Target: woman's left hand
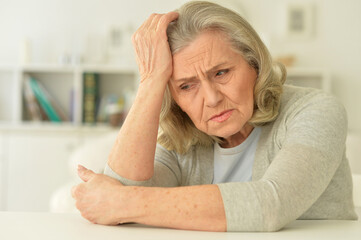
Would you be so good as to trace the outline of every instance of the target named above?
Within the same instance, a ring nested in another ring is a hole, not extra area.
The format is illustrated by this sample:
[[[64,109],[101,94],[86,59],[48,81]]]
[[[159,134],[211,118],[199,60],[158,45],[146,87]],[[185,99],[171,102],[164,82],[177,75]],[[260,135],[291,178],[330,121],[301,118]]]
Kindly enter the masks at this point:
[[[126,222],[124,218],[124,210],[120,215],[118,211],[125,207],[120,205],[124,196],[121,196],[121,192],[123,185],[118,181],[110,177],[103,174],[97,174],[90,170],[80,165],[78,167],[78,176],[85,182],[77,185],[72,188],[72,196],[76,201],[76,208],[80,211],[82,216],[93,223],[107,225],[115,225]]]

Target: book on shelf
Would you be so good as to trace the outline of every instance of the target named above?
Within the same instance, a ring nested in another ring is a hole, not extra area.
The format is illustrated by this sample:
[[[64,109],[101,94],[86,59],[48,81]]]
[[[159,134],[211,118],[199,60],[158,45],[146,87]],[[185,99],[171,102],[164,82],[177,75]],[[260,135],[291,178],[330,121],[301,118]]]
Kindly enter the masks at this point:
[[[53,97],[43,85],[39,82],[38,83],[39,87],[49,101],[51,105],[54,109],[56,113],[57,113],[61,120],[62,121],[69,121],[70,119],[65,112],[58,101]]]
[[[43,121],[50,121],[50,120],[43,108],[41,107],[39,102],[37,100],[38,106],[39,104],[42,120]]]
[[[42,116],[41,108],[38,103],[35,95],[30,85],[30,77],[26,75],[25,78],[23,90],[24,98],[26,106],[27,111],[28,110],[31,120],[36,121],[42,121],[43,117]]]
[[[34,78],[26,74],[24,84],[24,89],[29,96],[31,90],[34,97],[39,106],[39,112],[36,110],[37,119],[45,120],[49,120],[53,122],[57,122],[68,121],[69,119],[63,110],[60,105],[55,99],[41,83]],[[32,114],[32,119],[34,119],[33,115],[36,113]],[[27,106],[30,104],[27,102]],[[26,101],[28,101],[26,96]],[[40,112],[40,116],[39,113]]]
[[[92,124],[96,123],[96,118],[97,106],[99,95],[99,75],[100,74],[87,72],[83,74],[83,122],[85,123]]]

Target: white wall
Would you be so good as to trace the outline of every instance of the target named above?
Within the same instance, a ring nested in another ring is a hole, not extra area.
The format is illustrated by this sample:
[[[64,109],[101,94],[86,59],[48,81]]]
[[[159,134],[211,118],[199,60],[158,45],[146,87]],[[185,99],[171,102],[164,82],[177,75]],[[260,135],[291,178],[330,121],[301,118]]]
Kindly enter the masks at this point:
[[[17,63],[19,58],[19,49],[24,38],[29,39],[31,62],[57,62],[60,55],[65,53],[83,55],[94,61],[99,60],[106,49],[104,45],[106,35],[110,26],[115,25],[130,25],[135,29],[153,12],[165,12],[176,8],[187,0],[52,0],[0,0],[0,63],[11,64]],[[361,96],[359,92],[361,88],[361,26],[361,1],[357,0],[307,0],[300,1],[314,4],[316,12],[314,37],[304,41],[289,40],[284,34],[286,4],[298,0],[245,0],[233,1],[227,0],[225,5],[242,8],[242,13],[261,34],[266,39],[273,55],[290,53],[297,54],[296,66],[308,67],[323,67],[330,70],[332,78],[333,92],[340,98],[347,108],[349,116],[349,128],[356,131],[361,131]],[[130,40],[127,43],[130,50]],[[131,55],[131,50],[126,53]]]
[[[271,52],[275,55],[292,53],[297,55],[296,65],[307,67],[322,67],[327,69],[331,72],[332,88],[333,93],[341,99],[347,109],[349,118],[349,127],[352,131],[361,132],[361,126],[361,43],[361,1],[357,0],[347,0],[343,1],[335,0],[274,0],[270,1],[264,0],[240,0],[246,11],[248,19],[251,23],[258,31],[263,33],[267,38]],[[314,36],[303,41],[293,40],[283,35],[284,31],[286,18],[285,14],[286,8],[288,3],[297,3],[300,2],[314,4],[315,9],[315,23]]]
[[[89,52],[94,55],[89,57],[94,58],[98,55],[100,50],[105,50],[103,46],[108,30],[111,26],[119,26],[131,25],[135,30],[153,11],[163,12],[171,10],[180,5],[182,1],[177,0],[173,1],[155,0],[151,1],[137,0],[25,0],[0,0],[0,33],[2,37],[0,39],[0,63],[14,63],[18,62],[20,49],[24,38],[30,39],[30,53],[32,62],[57,62],[59,56],[66,52],[85,55]]]

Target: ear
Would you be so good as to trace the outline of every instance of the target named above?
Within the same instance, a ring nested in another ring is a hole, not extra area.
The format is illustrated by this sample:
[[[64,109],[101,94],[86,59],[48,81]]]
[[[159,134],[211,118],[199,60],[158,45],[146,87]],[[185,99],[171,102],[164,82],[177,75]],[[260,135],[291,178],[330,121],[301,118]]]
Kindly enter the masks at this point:
[[[96,175],[97,174],[92,171],[93,170],[88,169],[81,165],[78,165],[78,174],[81,179],[85,182],[89,181],[90,179]]]

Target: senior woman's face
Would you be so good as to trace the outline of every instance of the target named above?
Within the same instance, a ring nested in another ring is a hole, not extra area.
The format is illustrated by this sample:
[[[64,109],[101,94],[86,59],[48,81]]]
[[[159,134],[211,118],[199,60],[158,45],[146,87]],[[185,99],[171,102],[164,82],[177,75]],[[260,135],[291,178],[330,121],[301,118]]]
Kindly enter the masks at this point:
[[[188,46],[173,55],[173,73],[170,82],[170,88],[173,98],[180,107],[190,118],[198,129],[209,135],[217,136],[227,139],[238,133],[244,129],[248,120],[252,117],[253,111],[253,92],[255,81],[257,77],[256,71],[244,60],[242,56],[233,50],[231,44],[223,33],[215,31],[207,31],[202,33]]]

